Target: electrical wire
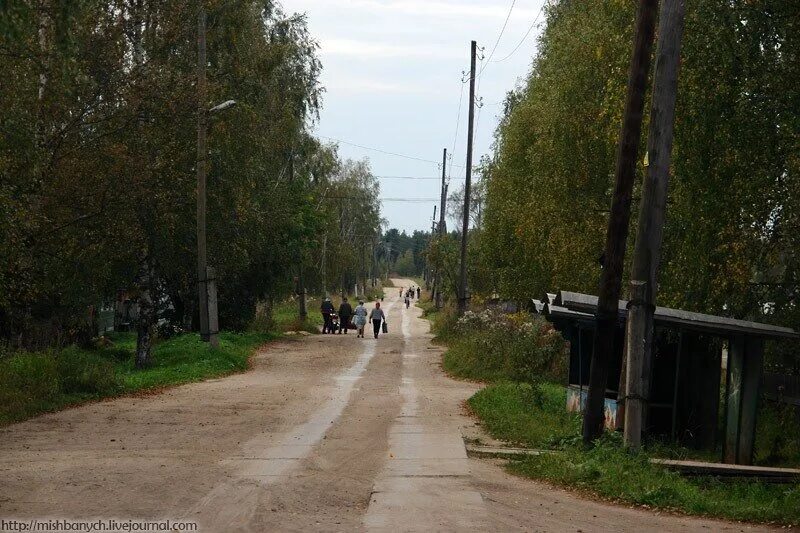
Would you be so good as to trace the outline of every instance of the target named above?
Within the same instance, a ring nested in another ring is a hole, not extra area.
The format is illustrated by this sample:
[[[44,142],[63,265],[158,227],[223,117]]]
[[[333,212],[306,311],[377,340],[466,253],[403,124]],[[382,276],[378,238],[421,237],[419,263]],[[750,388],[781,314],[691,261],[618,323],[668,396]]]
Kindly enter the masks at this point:
[[[511,6],[510,7],[506,18],[499,34],[492,50],[490,53],[488,58],[477,76],[480,77],[485,69],[488,65],[492,58],[506,29],[507,25],[509,21],[515,5],[516,0],[512,0]]]
[[[410,180],[431,180],[440,181],[442,177],[430,177],[408,176],[390,176],[376,175],[375,178],[380,179],[387,179]],[[459,179],[466,179],[464,178],[456,178]]]
[[[382,202],[402,202],[409,203],[432,202],[438,202],[440,198],[416,198],[394,197],[379,197],[378,200]],[[361,199],[360,197],[339,195],[335,196],[323,196],[321,200],[338,200]]]
[[[455,153],[457,143],[460,124],[461,111],[462,107],[464,93],[465,87],[465,81],[463,76],[464,72],[462,71],[461,85],[461,89],[458,107],[456,127],[455,132],[453,144],[453,148],[451,152],[450,159],[450,164],[448,170],[448,181],[451,174],[453,165],[452,161]]]
[[[490,61],[488,62],[497,63],[505,61],[514,55],[517,51],[527,39],[530,34],[531,33],[543,12],[546,2],[543,2],[535,18],[523,37],[513,50],[506,56],[498,60]]]
[[[412,160],[439,165],[440,162],[394,152],[350,142],[319,134],[316,136],[332,141],[367,150],[373,151],[384,154],[407,159]],[[464,168],[466,168],[460,165],[455,165]]]
[[[338,139],[323,135],[318,135],[319,137],[340,143],[364,149],[398,157],[429,163],[438,164],[437,161],[430,160],[413,156],[393,152],[381,149],[358,144]]]
[[[380,201],[395,202],[417,203],[422,202],[437,202],[440,200],[437,198],[405,198],[399,197],[401,198],[379,198]]]

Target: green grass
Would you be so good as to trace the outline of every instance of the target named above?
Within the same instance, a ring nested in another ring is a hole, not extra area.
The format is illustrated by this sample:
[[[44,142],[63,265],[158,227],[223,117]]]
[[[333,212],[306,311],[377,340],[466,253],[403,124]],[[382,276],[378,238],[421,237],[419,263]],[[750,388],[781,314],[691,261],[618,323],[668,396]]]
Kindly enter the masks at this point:
[[[553,384],[541,384],[540,389],[541,393],[535,395],[531,385],[511,382],[501,382],[489,386],[481,390],[469,399],[468,403],[473,412],[478,416],[489,433],[513,444],[544,449],[555,449],[566,439],[573,437],[578,433],[580,425],[579,417],[566,411],[566,393],[564,388]]]
[[[466,343],[460,342],[456,342],[451,344],[443,359],[443,367],[450,375],[463,379],[485,382],[490,382],[503,380],[507,378],[505,371],[487,364],[487,360],[482,357]]]
[[[619,434],[609,433],[592,449],[584,449],[580,437],[580,418],[566,412],[564,387],[552,384],[542,384],[542,394],[531,397],[530,385],[503,382],[490,385],[470,398],[469,404],[491,436],[517,445],[550,450],[554,452],[507,463],[509,470],[517,474],[596,495],[604,499],[694,515],[787,525],[800,524],[800,485],[776,485],[747,482],[723,482],[710,478],[686,478],[649,462],[654,450],[647,449],[637,454],[624,450]]]
[[[268,341],[276,338],[276,334],[242,333],[243,334],[223,332],[220,336],[220,348],[216,350],[200,340],[199,335],[193,334],[182,335],[157,344],[153,351],[153,365],[143,370],[134,369],[132,353],[135,348],[135,334],[126,334],[117,343],[117,349],[124,349],[127,355],[115,365],[122,392],[132,392],[198,381],[247,370],[249,359],[256,348]]]
[[[22,352],[0,359],[0,425],[20,421],[42,413],[54,411],[84,402],[208,379],[246,370],[249,359],[256,348],[277,335],[250,333],[244,334],[220,333],[220,348],[216,350],[200,340],[197,334],[185,334],[155,344],[153,351],[153,364],[144,370],[134,369],[133,356],[136,341],[134,333],[112,334],[112,345],[92,350],[83,350],[73,346],[57,352],[28,353]]]
[[[486,362],[503,356],[498,353],[487,353],[486,345],[479,340],[471,341],[471,335],[463,336],[444,336],[450,346],[443,359],[443,367],[454,376],[486,381],[488,385],[470,398],[468,404],[487,432],[493,437],[515,445],[550,451],[543,454],[509,462],[506,467],[513,473],[573,489],[607,500],[694,515],[784,525],[800,525],[800,485],[777,485],[749,482],[725,482],[712,478],[689,478],[650,463],[650,457],[698,457],[698,452],[659,443],[649,443],[641,452],[633,453],[625,449],[618,433],[608,433],[591,449],[584,448],[580,434],[580,417],[566,412],[566,392],[564,386],[548,382],[541,382],[534,386],[509,380],[508,374]],[[779,443],[786,449],[793,440]],[[788,431],[784,424],[782,434]]]
[[[509,469],[519,475],[547,481],[560,486],[577,488],[609,500],[696,515],[737,520],[791,525],[800,523],[800,485],[777,485],[747,482],[724,482],[709,478],[686,478],[649,462],[649,455],[645,452],[634,454],[624,450],[618,434],[608,434],[595,447],[587,451],[579,444],[564,445],[559,453],[544,454],[509,463]]]
[[[306,331],[310,333],[318,333],[323,324],[322,316],[319,312],[320,300],[309,297],[307,300],[307,316],[305,320],[299,319],[299,305],[297,301],[293,300],[287,300],[276,305],[273,309],[273,323],[274,329],[280,332],[293,331]]]

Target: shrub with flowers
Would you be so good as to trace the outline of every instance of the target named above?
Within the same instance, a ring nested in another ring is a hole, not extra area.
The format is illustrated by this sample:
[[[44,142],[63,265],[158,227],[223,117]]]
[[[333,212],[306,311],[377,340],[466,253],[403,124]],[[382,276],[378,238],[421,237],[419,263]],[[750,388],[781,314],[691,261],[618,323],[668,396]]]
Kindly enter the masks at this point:
[[[530,383],[535,385],[544,380],[559,381],[563,379],[567,362],[566,344],[560,334],[554,330],[551,324],[539,317],[526,313],[507,314],[496,308],[488,308],[480,311],[468,311],[455,322],[449,337],[451,349],[445,359],[445,366],[452,372],[463,377],[485,380],[508,380]]]

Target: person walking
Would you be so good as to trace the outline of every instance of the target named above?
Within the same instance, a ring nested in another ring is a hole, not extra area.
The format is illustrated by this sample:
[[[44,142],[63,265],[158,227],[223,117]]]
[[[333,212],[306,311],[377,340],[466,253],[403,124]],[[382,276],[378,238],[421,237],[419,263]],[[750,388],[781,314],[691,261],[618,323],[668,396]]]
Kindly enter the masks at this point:
[[[408,295],[406,295],[404,301],[406,309],[408,309],[410,305],[410,299]]]
[[[354,322],[356,326],[357,332],[357,337],[364,338],[364,330],[367,320],[368,313],[364,305],[363,300],[360,300],[358,305],[354,311]]]
[[[369,317],[372,322],[374,331],[374,336],[377,340],[381,329],[381,323],[385,322],[386,318],[384,312],[381,308],[379,302],[376,302],[375,306],[370,313]]]
[[[338,333],[341,334],[343,329],[345,334],[347,334],[351,321],[351,318],[353,314],[353,310],[346,297],[343,297],[342,303],[340,304],[338,312],[339,316],[339,329]]]
[[[419,287],[418,286],[416,290],[417,294],[417,299],[419,300],[421,296],[421,288]]]
[[[329,297],[325,297],[321,305],[321,313],[323,317],[324,322],[322,332],[323,334],[330,333],[334,333],[331,321],[331,315],[336,311]]]

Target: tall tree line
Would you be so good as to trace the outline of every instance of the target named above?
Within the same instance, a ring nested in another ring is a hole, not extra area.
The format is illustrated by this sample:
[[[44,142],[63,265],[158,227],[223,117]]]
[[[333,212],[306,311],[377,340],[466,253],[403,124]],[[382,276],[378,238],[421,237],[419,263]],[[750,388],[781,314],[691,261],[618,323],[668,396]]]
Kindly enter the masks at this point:
[[[382,236],[382,249],[381,256],[388,264],[389,270],[393,271],[402,276],[421,276],[425,267],[427,250],[430,240],[430,232],[416,230],[410,235],[405,231],[401,231],[395,228],[391,228]]]
[[[0,338],[13,345],[29,347],[84,340],[93,334],[90,309],[113,300],[121,289],[137,297],[148,294],[157,308],[149,321],[164,318],[190,327],[196,325],[195,152],[197,107],[234,99],[237,106],[211,116],[208,143],[208,256],[218,275],[221,328],[245,328],[259,301],[286,294],[293,290],[293,278],[304,266],[311,285],[324,275],[313,257],[327,239],[346,236],[331,231],[332,209],[331,190],[349,188],[345,205],[365,219],[338,222],[350,237],[358,223],[359,236],[378,232],[377,214],[377,186],[366,164],[341,161],[334,146],[324,146],[309,133],[321,106],[320,61],[304,15],[289,15],[273,0],[87,0],[76,2],[31,0],[0,4],[0,168]],[[202,1],[208,14],[208,102],[196,102],[197,14]],[[355,246],[348,257],[329,263],[340,268],[357,269]]]
[[[672,180],[670,186],[660,282],[659,304],[738,317],[760,318],[799,327],[798,284],[800,276],[800,116],[797,111],[800,100],[800,12],[790,0],[705,0],[688,3],[678,95]],[[635,2],[576,1],[561,0],[546,8],[547,20],[530,73],[522,87],[507,94],[488,175],[482,256],[494,272],[492,288],[509,297],[528,297],[559,288],[596,292],[613,181],[614,149],[622,112]]]

